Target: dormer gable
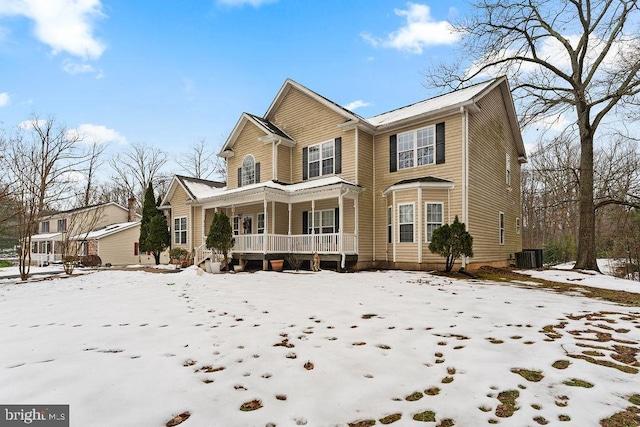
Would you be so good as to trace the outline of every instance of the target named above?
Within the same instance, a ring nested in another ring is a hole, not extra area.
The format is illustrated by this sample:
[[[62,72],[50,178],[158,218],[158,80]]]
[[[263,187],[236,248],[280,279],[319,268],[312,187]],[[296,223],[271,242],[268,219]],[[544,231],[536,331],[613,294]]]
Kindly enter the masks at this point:
[[[239,119],[230,135],[223,146],[222,150],[218,155],[224,158],[229,158],[235,155],[233,148],[235,143],[247,124],[251,124],[257,127],[264,135],[259,138],[259,141],[266,144],[275,142],[279,142],[284,145],[291,147],[295,145],[295,141],[287,134],[272,123],[265,119],[249,113],[244,112]]]

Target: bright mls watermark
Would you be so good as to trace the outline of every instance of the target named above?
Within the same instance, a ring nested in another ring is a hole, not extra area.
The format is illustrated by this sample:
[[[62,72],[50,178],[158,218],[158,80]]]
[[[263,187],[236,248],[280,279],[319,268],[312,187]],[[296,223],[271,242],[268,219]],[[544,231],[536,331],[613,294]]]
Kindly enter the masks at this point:
[[[69,405],[4,405],[0,404],[0,427],[13,427],[26,425],[40,427],[69,427]]]

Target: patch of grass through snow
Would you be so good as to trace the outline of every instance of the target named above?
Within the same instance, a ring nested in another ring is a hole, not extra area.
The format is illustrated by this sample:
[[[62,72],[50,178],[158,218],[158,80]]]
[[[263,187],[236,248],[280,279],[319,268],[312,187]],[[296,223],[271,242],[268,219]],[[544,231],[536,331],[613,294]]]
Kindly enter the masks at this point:
[[[564,385],[576,387],[590,388],[594,387],[594,385],[586,381],[574,378],[563,382]]]
[[[541,371],[531,370],[517,368],[513,368],[512,367],[511,372],[518,374],[527,380],[531,382],[537,382],[541,381],[544,377],[544,376]]]

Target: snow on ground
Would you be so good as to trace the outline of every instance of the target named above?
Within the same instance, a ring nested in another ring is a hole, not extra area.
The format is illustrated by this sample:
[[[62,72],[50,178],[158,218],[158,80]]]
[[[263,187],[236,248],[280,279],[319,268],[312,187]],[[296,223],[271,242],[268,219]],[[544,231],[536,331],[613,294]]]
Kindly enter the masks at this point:
[[[192,416],[180,426],[259,426],[274,425],[344,426],[351,422],[401,414],[401,420],[392,425],[432,425],[451,418],[457,426],[479,426],[498,420],[501,426],[532,426],[545,419],[550,425],[591,426],[631,405],[627,397],[640,393],[639,375],[614,368],[631,370],[637,354],[623,356],[624,349],[637,350],[640,339],[640,308],[512,285],[449,279],[419,272],[303,273],[298,274],[266,272],[212,275],[190,268],[179,273],[167,274],[130,271],[100,271],[80,276],[25,283],[0,283],[0,402],[7,404],[70,404],[71,426],[163,426],[175,415],[188,411]],[[500,392],[517,390],[516,410],[511,417],[499,418]],[[534,383],[511,371],[516,368],[540,371],[544,378]],[[433,410],[437,422],[425,423],[411,420],[414,414]],[[256,400],[263,406],[255,411],[240,411],[242,404]],[[563,384],[573,378],[589,382],[592,389]],[[577,357],[586,351],[593,361],[603,361],[613,366],[602,366]],[[565,370],[551,367],[558,359],[571,362]],[[305,362],[313,363],[313,369],[304,369]]]
[[[526,270],[520,272],[535,278],[545,279],[562,283],[570,283],[578,285],[590,287],[624,291],[635,293],[640,293],[640,282],[618,278],[612,276],[613,264],[613,260],[598,259],[598,266],[604,274],[597,273],[592,271],[580,271],[572,270],[574,263],[561,264],[545,270]]]

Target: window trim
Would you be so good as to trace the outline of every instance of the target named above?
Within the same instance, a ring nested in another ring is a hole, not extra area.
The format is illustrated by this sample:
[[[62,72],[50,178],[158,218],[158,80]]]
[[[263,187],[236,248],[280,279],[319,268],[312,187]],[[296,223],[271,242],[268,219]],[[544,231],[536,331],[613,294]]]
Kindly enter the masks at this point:
[[[241,181],[240,186],[244,186],[256,183],[256,164],[255,157],[251,154],[247,154],[243,159],[241,166]],[[252,175],[251,179],[244,180],[247,174],[246,170],[248,170],[249,165],[245,165],[245,162],[250,159],[252,162],[251,166],[252,168],[251,175]]]
[[[265,232],[266,227],[265,220],[266,217],[264,212],[258,212],[256,216],[256,230],[257,234],[264,234]],[[260,226],[262,221],[262,227]]]
[[[237,215],[233,217],[232,231],[234,236],[238,236],[239,235],[240,225],[242,221],[241,217],[238,215]]]
[[[331,234],[335,233],[336,228],[335,219],[335,208],[333,209],[325,209],[321,210],[307,211],[307,234]],[[325,226],[323,222],[324,214],[325,212],[329,212],[332,214],[330,216],[332,223],[331,227],[327,225]],[[313,221],[313,215],[318,215],[320,219],[320,224],[315,224],[315,221]],[[326,232],[325,229],[332,228],[330,232]]]
[[[42,221],[41,224],[41,233],[49,233],[50,231],[50,221],[46,220],[48,221]],[[45,226],[46,224],[46,228]]]
[[[396,139],[397,148],[396,151],[397,170],[402,170],[431,165],[436,164],[436,124],[432,125],[426,126],[397,134]],[[419,158],[418,153],[420,149],[426,149],[430,147],[432,150],[432,160],[431,162],[419,164]],[[412,138],[412,146],[410,150],[400,150],[400,141],[403,135],[411,134]],[[430,140],[427,145],[418,147],[418,132],[430,130]],[[400,157],[400,153],[406,153],[411,151],[411,166],[403,166]]]
[[[58,232],[67,232],[67,219],[65,218],[61,218],[63,219],[58,219]]]
[[[415,217],[416,219],[415,210],[415,202],[410,202],[408,203],[399,203],[397,211],[398,213],[397,221],[398,227],[398,243],[415,243],[416,239],[415,238],[416,229],[415,224]],[[400,212],[401,208],[405,206],[411,206],[411,214],[412,218],[411,222],[401,223],[401,216]],[[402,237],[401,226],[404,225],[408,225],[411,224],[412,228],[412,236],[411,241],[402,241]]]
[[[322,177],[323,176],[334,175],[336,168],[336,154],[335,139],[330,139],[307,147],[307,175],[309,179]],[[324,157],[323,154],[323,146],[326,144],[331,144],[332,148],[332,156]],[[332,163],[331,172],[327,173],[323,173],[323,167],[324,161],[331,159]],[[311,153],[311,149],[315,148],[316,146],[319,151],[319,155],[318,160],[310,161]],[[312,163],[318,163],[318,175],[311,175],[311,167]]]
[[[504,246],[505,242],[505,216],[504,212],[499,211],[499,244]]]
[[[516,217],[515,223],[515,227],[516,235],[520,235],[521,229],[520,217]]]
[[[429,244],[432,240],[428,238],[428,229],[430,224],[440,224],[434,228],[434,230],[444,225],[444,202],[425,201],[424,205],[425,233],[424,232],[425,238],[425,242]],[[428,216],[428,205],[436,205],[440,206],[440,214],[441,218],[439,223],[434,222],[430,222]]]
[[[175,245],[188,245],[188,220],[187,216],[182,216],[178,217],[174,217],[173,228],[173,241]],[[181,227],[183,218],[184,220],[184,229]],[[184,232],[184,244],[182,241],[183,234]],[[177,226],[179,223],[180,227]]]

